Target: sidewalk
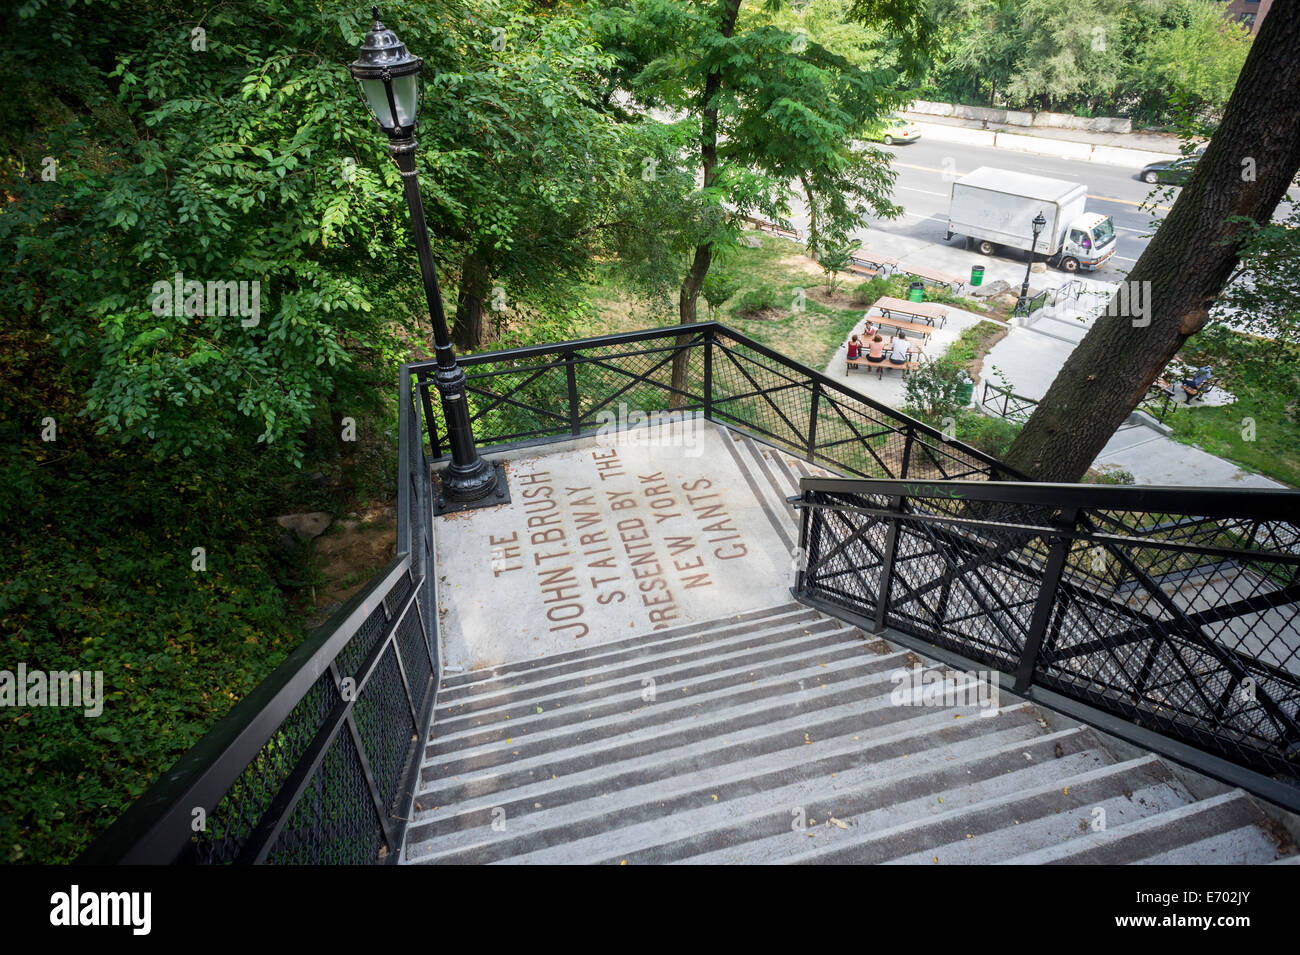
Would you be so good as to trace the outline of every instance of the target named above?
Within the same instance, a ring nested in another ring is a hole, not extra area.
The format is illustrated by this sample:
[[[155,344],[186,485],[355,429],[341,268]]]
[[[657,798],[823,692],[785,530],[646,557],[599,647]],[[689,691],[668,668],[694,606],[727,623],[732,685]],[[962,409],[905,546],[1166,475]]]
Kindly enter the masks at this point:
[[[1044,127],[1024,127],[989,123],[979,120],[937,116],[927,113],[903,112],[904,117],[920,126],[922,137],[942,142],[1007,149],[1078,161],[1088,161],[1124,167],[1140,166],[1180,155],[1178,138],[1171,134],[1139,133],[1114,133]]]

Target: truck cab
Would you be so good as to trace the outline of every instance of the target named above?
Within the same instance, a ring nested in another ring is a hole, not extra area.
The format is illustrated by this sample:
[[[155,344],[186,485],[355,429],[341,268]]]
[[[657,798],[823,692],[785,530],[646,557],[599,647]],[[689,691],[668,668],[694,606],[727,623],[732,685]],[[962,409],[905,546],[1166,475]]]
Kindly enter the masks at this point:
[[[1084,213],[1070,221],[1060,250],[1054,257],[1054,263],[1067,272],[1074,272],[1081,268],[1090,271],[1098,269],[1114,254],[1116,247],[1116,232],[1111,218],[1095,213]]]

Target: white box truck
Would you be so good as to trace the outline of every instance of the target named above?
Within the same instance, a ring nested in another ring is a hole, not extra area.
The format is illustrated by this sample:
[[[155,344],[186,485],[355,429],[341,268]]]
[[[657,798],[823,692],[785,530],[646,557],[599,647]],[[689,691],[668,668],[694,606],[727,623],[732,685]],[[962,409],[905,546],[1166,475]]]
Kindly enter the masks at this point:
[[[1086,185],[989,167],[981,167],[953,182],[947,230],[949,240],[955,234],[966,235],[968,249],[974,240],[981,254],[993,254],[1000,245],[1029,252],[1033,236],[1032,221],[1041,212],[1047,224],[1039,236],[1035,250],[1052,264],[1069,272],[1098,269],[1116,250],[1115,226],[1109,217],[1085,211]]]

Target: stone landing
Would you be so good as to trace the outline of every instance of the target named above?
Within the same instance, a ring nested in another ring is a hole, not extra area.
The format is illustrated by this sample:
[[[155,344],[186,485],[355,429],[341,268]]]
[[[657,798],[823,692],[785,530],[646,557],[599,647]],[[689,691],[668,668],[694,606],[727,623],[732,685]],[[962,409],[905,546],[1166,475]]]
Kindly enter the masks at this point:
[[[793,580],[792,553],[773,523],[771,494],[766,506],[727,434],[699,417],[664,425],[635,428],[577,442],[548,446],[506,461],[512,503],[435,519],[440,627],[444,664],[467,670],[562,652],[765,607],[786,600]]]

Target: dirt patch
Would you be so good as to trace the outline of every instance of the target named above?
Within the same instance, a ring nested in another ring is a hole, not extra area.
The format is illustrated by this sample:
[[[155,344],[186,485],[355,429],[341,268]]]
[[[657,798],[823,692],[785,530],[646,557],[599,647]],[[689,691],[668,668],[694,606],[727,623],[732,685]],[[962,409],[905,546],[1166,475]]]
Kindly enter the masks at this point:
[[[785,310],[773,307],[765,307],[756,311],[738,312],[733,313],[733,317],[739,319],[757,321],[773,321],[784,319],[787,315]]]
[[[805,255],[794,254],[781,258],[777,263],[784,267],[800,271],[810,275],[821,277],[825,274],[820,266]]]
[[[982,339],[974,357],[967,365],[967,369],[973,381],[981,381],[981,373],[984,359],[994,346],[1009,334],[1011,328],[999,325],[996,331],[990,333]]]
[[[356,517],[337,521],[320,537],[313,542],[313,555],[319,577],[314,589],[314,609],[308,613],[307,628],[311,629],[323,623],[334,611],[367,584],[375,574],[392,560],[396,551],[396,517],[394,507],[370,507],[356,513]]]
[[[823,284],[805,289],[806,297],[822,304],[837,308],[860,307],[855,303],[853,291],[845,288],[840,288],[829,294]]]

